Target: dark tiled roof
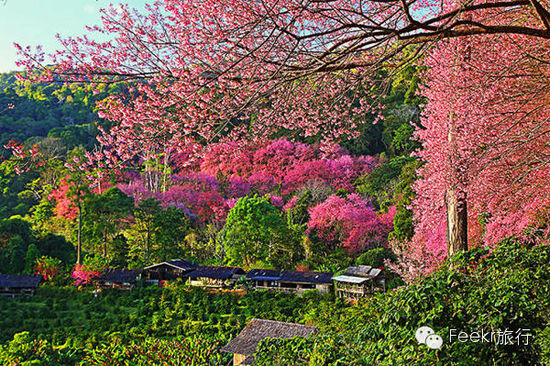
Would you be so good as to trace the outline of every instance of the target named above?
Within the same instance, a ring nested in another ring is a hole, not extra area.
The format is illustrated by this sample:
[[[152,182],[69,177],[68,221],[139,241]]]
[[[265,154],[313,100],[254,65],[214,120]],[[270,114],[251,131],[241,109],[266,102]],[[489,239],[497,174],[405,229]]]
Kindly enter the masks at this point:
[[[316,327],[270,320],[258,319],[252,319],[242,331],[225,346],[221,350],[225,352],[250,356],[254,353],[259,342],[265,338],[282,338],[303,337],[307,338],[317,330]]]
[[[28,275],[6,274],[0,274],[0,288],[34,288],[38,286],[42,280],[42,275]]]
[[[294,271],[266,270],[267,269],[251,269],[247,275],[247,279],[254,280],[277,281],[291,282],[310,283],[322,284],[325,283],[331,283],[332,273],[322,272]]]
[[[146,267],[143,269],[148,269],[164,265],[168,265],[174,267],[187,271],[194,269],[198,266],[194,264],[185,260],[179,259],[175,259],[169,261],[156,264]]]
[[[106,269],[96,280],[102,281],[115,282],[129,282],[127,283],[135,282],[137,278],[141,273],[143,271],[139,270],[117,269]]]
[[[236,267],[218,266],[198,266],[196,269],[186,274],[185,277],[201,278],[222,279],[229,279],[234,275],[238,275],[240,274],[245,275],[245,271],[241,268]]]

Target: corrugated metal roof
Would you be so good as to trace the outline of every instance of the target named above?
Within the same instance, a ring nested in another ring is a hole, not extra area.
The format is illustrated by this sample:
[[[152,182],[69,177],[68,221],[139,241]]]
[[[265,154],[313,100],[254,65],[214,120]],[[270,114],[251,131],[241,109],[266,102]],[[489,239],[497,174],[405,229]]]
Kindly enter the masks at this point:
[[[371,266],[364,265],[360,265],[355,267],[350,267],[346,270],[345,275],[355,276],[362,277],[369,277],[369,272],[370,272],[372,268]]]
[[[275,277],[265,276],[255,276],[251,279],[258,281],[275,281],[280,280],[280,278],[279,276]]]
[[[381,269],[377,268],[373,268],[369,273],[372,277],[376,277],[380,275],[382,271]]]
[[[362,265],[358,265],[360,266],[352,267],[348,267],[344,274],[345,275],[355,277],[359,277],[370,278],[379,276],[382,272],[382,270],[378,268],[374,268],[370,266]]]
[[[369,278],[360,277],[345,275],[342,275],[338,276],[332,277],[332,280],[339,282],[355,283],[360,284],[365,282],[369,280]]]
[[[247,275],[247,279],[254,280],[258,280],[281,281],[285,282],[308,283],[314,283],[318,284],[327,283],[331,283],[332,273],[324,272],[296,271],[275,270],[261,269],[251,269]]]
[[[106,269],[96,280],[102,281],[115,282],[136,282],[137,277],[141,274],[142,270],[114,269]]]

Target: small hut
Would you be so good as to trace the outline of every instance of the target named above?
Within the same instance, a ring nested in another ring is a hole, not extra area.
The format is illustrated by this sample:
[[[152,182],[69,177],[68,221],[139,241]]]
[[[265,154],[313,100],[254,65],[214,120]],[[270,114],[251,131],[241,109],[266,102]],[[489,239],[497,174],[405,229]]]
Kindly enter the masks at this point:
[[[357,299],[373,293],[376,291],[385,291],[385,277],[382,269],[364,265],[360,265],[356,267],[349,267],[343,275],[333,277],[332,280],[334,281],[335,289],[337,296],[349,299]]]
[[[115,289],[129,290],[136,286],[137,281],[141,275],[142,270],[114,269],[106,269],[101,275],[93,280],[93,281],[97,289],[103,289],[110,288]]]
[[[243,269],[238,267],[218,266],[198,266],[198,267],[184,276],[188,278],[188,283],[193,286],[223,288],[232,287],[236,281],[246,275],[246,273]]]
[[[246,278],[253,283],[254,289],[267,289],[288,292],[292,292],[300,294],[308,290],[316,290],[322,293],[329,292],[332,284],[332,273],[322,272],[296,271],[268,270],[264,269],[253,269],[248,272]]]
[[[8,274],[0,274],[0,295],[14,297],[21,294],[32,295],[35,293],[36,289],[39,285],[43,279],[41,275],[30,275]]]
[[[233,361],[233,366],[243,366],[252,365],[254,359],[253,355],[260,341],[266,338],[281,338],[285,339],[295,337],[302,337],[307,338],[314,333],[318,329],[316,327],[278,321],[259,319],[252,319],[242,331],[225,346],[221,350],[225,352],[234,354]]]
[[[194,270],[198,266],[182,259],[175,259],[173,260],[156,264],[143,268],[142,276],[143,280],[148,283],[158,283],[162,281],[168,281],[175,280],[179,278],[184,279],[186,274]]]

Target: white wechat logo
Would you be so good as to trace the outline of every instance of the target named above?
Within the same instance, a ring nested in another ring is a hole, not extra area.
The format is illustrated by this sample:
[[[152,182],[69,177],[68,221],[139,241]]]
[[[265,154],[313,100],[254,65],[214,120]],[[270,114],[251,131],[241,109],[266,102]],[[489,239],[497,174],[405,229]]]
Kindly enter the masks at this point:
[[[423,326],[416,330],[415,336],[419,344],[425,344],[431,349],[440,349],[443,343],[442,337],[436,334],[433,329],[427,326]]]

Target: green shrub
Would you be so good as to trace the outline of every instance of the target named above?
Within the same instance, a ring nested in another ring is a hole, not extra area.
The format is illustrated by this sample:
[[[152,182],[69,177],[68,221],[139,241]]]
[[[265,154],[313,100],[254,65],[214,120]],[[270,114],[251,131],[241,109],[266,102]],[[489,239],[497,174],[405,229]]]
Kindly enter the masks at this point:
[[[55,349],[46,341],[43,340],[33,339],[29,332],[22,332],[14,335],[13,340],[9,342],[6,346],[0,346],[0,364],[5,365],[52,365],[75,364],[79,358],[77,353],[73,350],[68,350],[63,348]]]
[[[387,259],[394,261],[396,258],[395,254],[388,250],[384,248],[374,248],[376,249],[371,249],[363,253],[357,258],[356,263],[358,265],[366,265],[371,266],[377,268],[384,266],[384,260]]]
[[[548,324],[543,330],[539,332],[537,337],[536,342],[541,351],[540,354],[540,365],[550,365],[550,327]]]

